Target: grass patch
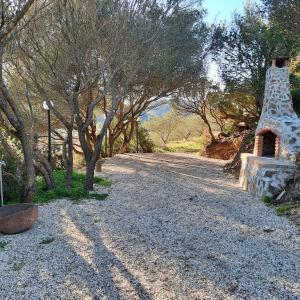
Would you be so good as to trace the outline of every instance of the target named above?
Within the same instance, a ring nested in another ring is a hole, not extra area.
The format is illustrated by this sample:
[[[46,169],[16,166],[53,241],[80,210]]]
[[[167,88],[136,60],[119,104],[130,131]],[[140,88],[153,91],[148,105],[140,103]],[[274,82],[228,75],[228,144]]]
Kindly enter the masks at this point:
[[[64,179],[65,171],[57,170],[53,172],[55,184],[55,188],[52,190],[46,190],[46,186],[44,181],[42,177],[37,177],[37,193],[33,200],[34,203],[46,203],[56,199],[67,198],[74,201],[78,201],[84,198],[94,198],[98,200],[104,200],[107,196],[107,194],[99,194],[86,192],[84,188],[85,178],[85,174],[82,174],[74,172],[72,185],[69,189],[65,186]],[[111,181],[105,178],[95,177],[94,182],[102,186],[107,187],[111,186]]]
[[[277,207],[276,210],[277,215],[281,216],[287,214],[287,213],[289,209],[288,205],[281,205]]]
[[[269,205],[272,204],[273,200],[272,198],[266,195],[262,197],[262,200],[264,203]]]
[[[53,237],[49,237],[44,239],[39,243],[42,244],[48,244],[52,243],[55,239]]]
[[[5,248],[8,243],[9,242],[1,241],[0,242],[0,251],[6,250],[5,249]]]
[[[204,147],[204,136],[200,136],[202,137],[193,137],[188,140],[172,141],[171,141],[164,146],[156,148],[157,152],[168,152],[189,153],[199,153]]]

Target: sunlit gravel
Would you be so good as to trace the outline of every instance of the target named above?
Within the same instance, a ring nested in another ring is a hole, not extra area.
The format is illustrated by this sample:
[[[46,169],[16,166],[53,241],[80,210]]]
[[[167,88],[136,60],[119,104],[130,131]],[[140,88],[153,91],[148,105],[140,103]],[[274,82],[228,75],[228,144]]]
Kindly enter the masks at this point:
[[[261,201],[240,190],[236,181],[223,173],[221,162],[202,158],[189,154],[146,154],[118,156],[105,162],[103,175],[111,178],[114,182],[105,201],[84,201],[77,204],[67,200],[61,200],[39,207],[39,220],[31,230],[15,236],[0,235],[0,241],[9,243],[0,249],[0,299],[131,299],[290,299],[300,299],[300,248],[299,231],[284,217],[277,216],[273,209],[265,206]]]

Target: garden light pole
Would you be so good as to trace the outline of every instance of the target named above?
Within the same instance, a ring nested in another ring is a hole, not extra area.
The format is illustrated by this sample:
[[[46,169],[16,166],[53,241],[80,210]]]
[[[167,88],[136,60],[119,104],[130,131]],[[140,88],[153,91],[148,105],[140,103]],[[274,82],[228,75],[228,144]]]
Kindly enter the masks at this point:
[[[138,133],[139,127],[138,129],[139,124],[138,123],[140,119],[139,116],[136,121],[136,151],[138,154],[139,150],[139,137],[138,135],[139,131]]]
[[[47,111],[48,119],[48,160],[51,165],[51,119],[50,108],[48,106],[47,101],[44,101],[43,104],[43,108]],[[51,105],[51,107],[53,107],[53,103],[54,102],[50,101]]]
[[[4,205],[3,196],[3,187],[2,172],[2,166],[5,166],[6,165],[4,161],[0,161],[0,186],[1,202],[1,207],[5,206]]]

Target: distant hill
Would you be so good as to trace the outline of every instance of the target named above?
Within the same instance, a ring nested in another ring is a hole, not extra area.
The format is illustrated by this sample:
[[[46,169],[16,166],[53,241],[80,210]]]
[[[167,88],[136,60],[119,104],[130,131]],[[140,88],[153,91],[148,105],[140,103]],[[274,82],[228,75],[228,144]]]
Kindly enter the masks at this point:
[[[150,119],[153,116],[159,116],[163,115],[168,112],[170,111],[170,106],[169,104],[165,104],[148,112],[142,115],[141,118],[142,121],[146,121]]]
[[[142,122],[149,120],[152,116],[159,116],[163,115],[168,112],[170,111],[170,106],[169,104],[165,104],[157,108],[153,109],[146,113],[141,116],[140,118]],[[98,116],[97,115],[96,122],[99,123],[103,123],[105,120],[105,115],[103,114]]]

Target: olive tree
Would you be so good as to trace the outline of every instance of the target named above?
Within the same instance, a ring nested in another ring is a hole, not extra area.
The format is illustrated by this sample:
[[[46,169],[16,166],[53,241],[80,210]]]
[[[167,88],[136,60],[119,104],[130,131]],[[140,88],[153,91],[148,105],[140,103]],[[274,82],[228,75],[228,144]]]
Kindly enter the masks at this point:
[[[1,1],[1,13],[0,36],[0,99],[1,121],[2,129],[7,130],[17,137],[20,142],[24,160],[25,170],[25,178],[23,184],[23,194],[22,201],[27,202],[31,202],[35,192],[35,171],[34,160],[33,137],[33,129],[30,123],[28,124],[25,119],[21,109],[18,104],[18,99],[13,97],[7,85],[5,73],[6,64],[10,61],[10,48],[17,35],[21,34],[23,29],[32,21],[43,3],[41,0],[39,4],[34,5],[36,1],[32,0],[20,0],[18,1]]]

